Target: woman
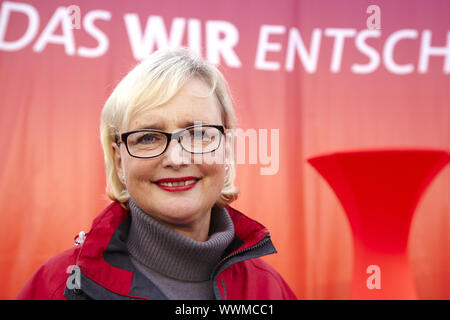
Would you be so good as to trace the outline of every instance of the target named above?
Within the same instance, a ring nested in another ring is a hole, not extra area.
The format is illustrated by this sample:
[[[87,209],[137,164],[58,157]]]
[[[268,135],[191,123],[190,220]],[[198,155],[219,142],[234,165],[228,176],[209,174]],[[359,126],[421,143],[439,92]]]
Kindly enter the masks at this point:
[[[157,52],[139,64],[118,84],[103,108],[101,120],[101,139],[105,156],[108,196],[114,201],[94,220],[91,230],[77,240],[79,245],[52,258],[41,267],[18,294],[18,299],[295,299],[295,295],[277,272],[258,257],[276,252],[266,228],[227,205],[238,197],[234,183],[235,171],[233,137],[235,117],[223,76],[215,67],[183,50]]]

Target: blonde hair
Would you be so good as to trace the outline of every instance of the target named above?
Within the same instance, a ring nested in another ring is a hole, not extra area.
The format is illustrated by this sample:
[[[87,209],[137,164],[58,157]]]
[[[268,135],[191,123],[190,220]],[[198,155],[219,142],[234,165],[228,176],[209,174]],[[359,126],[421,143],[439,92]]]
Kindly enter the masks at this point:
[[[117,85],[107,100],[102,110],[100,127],[101,135],[101,142],[103,147],[106,173],[106,193],[110,199],[124,203],[131,197],[125,186],[120,180],[115,165],[112,144],[117,140],[120,130],[127,127],[131,118],[135,115],[150,108],[162,105],[174,97],[187,81],[196,76],[210,86],[212,92],[216,95],[222,110],[223,123],[227,132],[227,139],[232,139],[230,146],[231,157],[224,184],[221,194],[216,204],[222,207],[237,199],[238,191],[234,184],[236,172],[234,137],[234,131],[236,124],[236,119],[226,81],[221,73],[216,67],[197,56],[192,55],[187,49],[179,49],[173,50],[168,49],[157,51],[134,67]]]

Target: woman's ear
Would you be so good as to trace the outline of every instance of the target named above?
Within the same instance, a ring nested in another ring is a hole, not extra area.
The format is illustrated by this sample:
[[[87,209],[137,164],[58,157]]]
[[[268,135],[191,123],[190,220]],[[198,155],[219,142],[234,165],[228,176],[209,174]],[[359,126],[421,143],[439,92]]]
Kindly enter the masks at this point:
[[[125,182],[124,172],[122,163],[122,159],[120,150],[120,146],[117,143],[113,142],[111,146],[113,152],[114,160],[114,164],[116,168],[117,174],[120,181],[124,184]]]

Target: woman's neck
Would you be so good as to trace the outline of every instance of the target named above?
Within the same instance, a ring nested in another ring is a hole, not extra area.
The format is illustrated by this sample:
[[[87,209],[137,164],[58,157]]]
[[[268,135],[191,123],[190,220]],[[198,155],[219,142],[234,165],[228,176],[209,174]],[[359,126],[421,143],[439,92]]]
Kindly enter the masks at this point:
[[[234,228],[233,223],[226,209],[212,208],[209,221],[208,233],[204,236],[204,241],[197,241],[192,238],[165,226],[138,207],[134,201],[130,198],[129,205],[132,220],[127,241],[127,247],[130,254],[135,260],[149,268],[169,277],[187,281],[203,281],[208,279],[212,270],[220,260],[225,250],[234,238]]]

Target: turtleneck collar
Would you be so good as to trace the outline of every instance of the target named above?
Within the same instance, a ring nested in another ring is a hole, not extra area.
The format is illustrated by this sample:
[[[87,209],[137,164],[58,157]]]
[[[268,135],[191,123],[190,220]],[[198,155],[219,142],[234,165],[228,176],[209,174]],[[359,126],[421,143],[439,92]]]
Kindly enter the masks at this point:
[[[204,281],[210,278],[212,270],[220,260],[224,251],[232,241],[234,237],[234,228],[233,223],[226,209],[214,207],[211,210],[211,218],[209,236],[205,242],[199,242],[170,229],[160,223],[140,208],[131,198],[128,202],[131,215],[131,224],[127,244],[128,251],[133,258],[143,265],[168,277],[186,281]]]

